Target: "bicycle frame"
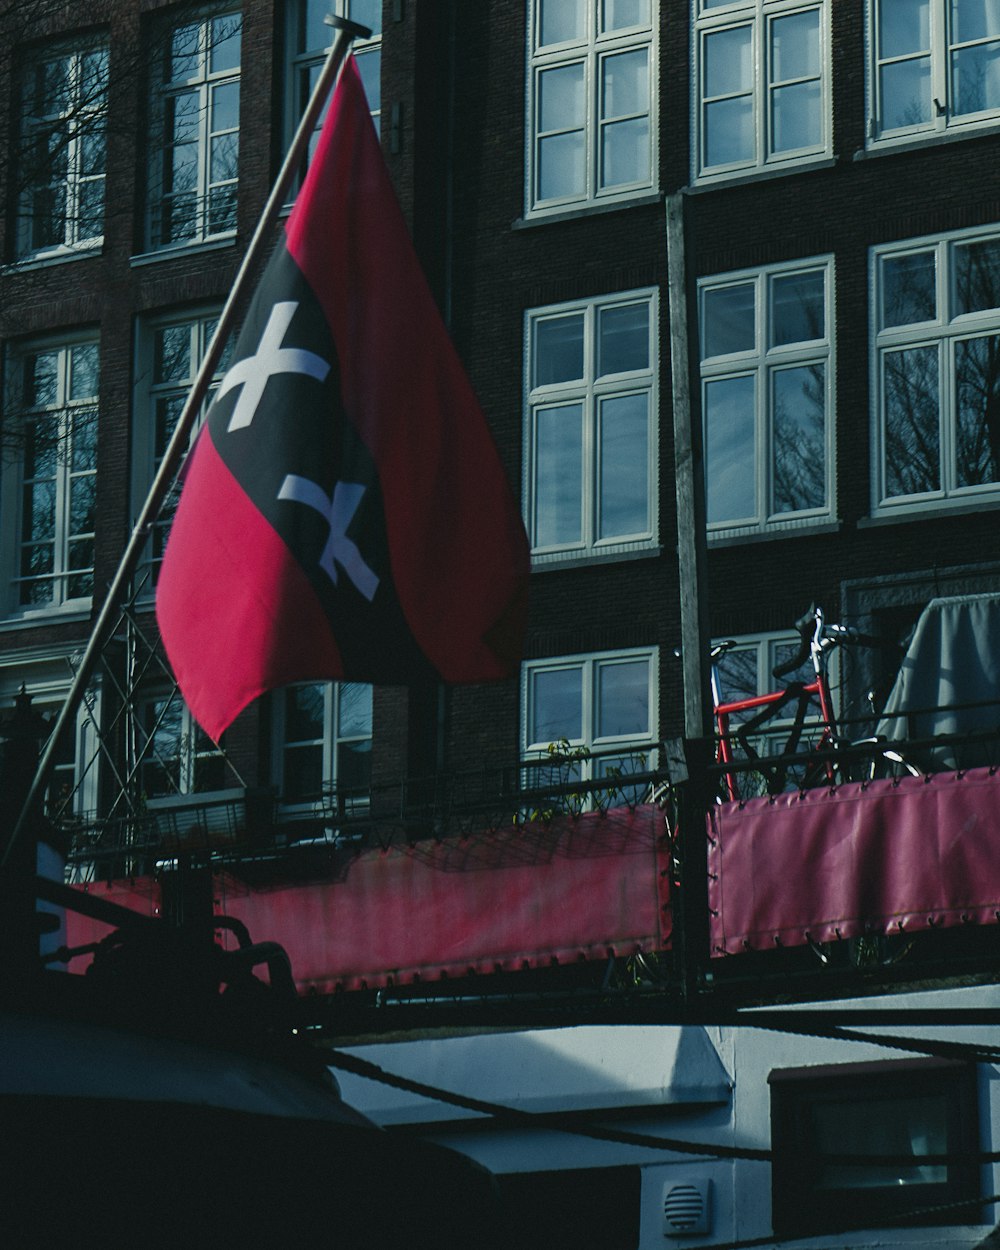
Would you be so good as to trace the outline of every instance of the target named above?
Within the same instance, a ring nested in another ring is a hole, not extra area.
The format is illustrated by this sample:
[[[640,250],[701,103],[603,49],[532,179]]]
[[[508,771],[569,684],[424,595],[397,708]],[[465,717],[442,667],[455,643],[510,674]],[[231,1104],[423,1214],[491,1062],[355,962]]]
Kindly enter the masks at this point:
[[[730,717],[736,713],[757,712],[755,716],[734,732],[751,758],[756,754],[748,741],[750,733],[773,717],[781,706],[798,699],[798,708],[785,749],[785,754],[795,754],[808,706],[813,700],[817,700],[822,730],[814,749],[821,750],[835,743],[837,730],[831,690],[823,659],[824,644],[831,645],[830,640],[825,640],[822,610],[813,609],[808,617],[813,623],[808,649],[815,677],[810,682],[793,682],[780,690],[729,701],[722,701],[720,676],[717,661],[733,644],[721,644],[712,651],[711,689],[717,738],[716,762],[722,766],[735,764]],[[736,772],[730,768],[722,771],[725,798],[732,801],[740,798]],[[824,760],[824,768],[829,781],[834,779],[834,769],[830,760]],[[799,625],[805,647],[804,618]],[[793,666],[799,668],[799,656]]]

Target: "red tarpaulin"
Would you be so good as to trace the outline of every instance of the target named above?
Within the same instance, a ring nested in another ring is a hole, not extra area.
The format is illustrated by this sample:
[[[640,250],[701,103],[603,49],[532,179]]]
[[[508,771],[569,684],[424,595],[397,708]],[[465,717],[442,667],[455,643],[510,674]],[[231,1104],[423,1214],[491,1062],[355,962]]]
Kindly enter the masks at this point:
[[[221,912],[245,922],[254,941],[277,941],[287,950],[299,989],[320,991],[460,975],[535,966],[660,949],[669,944],[670,922],[664,816],[655,806],[556,818],[546,822],[365,851],[348,860],[338,880],[254,890],[232,875],[217,877],[214,891]],[[108,928],[73,914],[68,919],[70,947],[104,935]],[[127,902],[119,892],[127,887],[148,915],[158,906],[154,882],[140,881],[113,890],[114,901]],[[105,886],[92,886],[93,893],[104,894]]]
[[[997,854],[997,835],[1000,824],[1000,778],[988,769],[954,772],[805,791],[717,806],[708,815],[712,954],[718,955],[855,936],[978,922],[995,924],[1000,917],[1000,859]]]

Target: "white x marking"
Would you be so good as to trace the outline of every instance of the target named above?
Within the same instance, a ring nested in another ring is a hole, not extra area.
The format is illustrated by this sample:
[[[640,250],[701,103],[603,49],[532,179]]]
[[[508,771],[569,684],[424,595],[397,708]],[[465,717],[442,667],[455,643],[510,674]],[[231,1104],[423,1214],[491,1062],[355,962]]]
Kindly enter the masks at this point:
[[[318,565],[328,574],[335,586],[339,583],[336,564],[341,566],[358,590],[370,603],[373,599],[380,580],[365,562],[356,544],[345,535],[347,529],[367,488],[357,483],[337,482],[331,499],[317,483],[297,475],[287,474],[279,491],[278,498],[303,504],[317,511],[329,524],[330,532]]]
[[[298,305],[295,301],[278,302],[272,307],[256,353],[237,362],[229,369],[218,388],[217,397],[221,397],[237,386],[242,388],[227,428],[228,432],[247,427],[252,423],[269,378],[277,373],[298,373],[312,377],[322,384],[330,370],[330,364],[319,356],[303,349],[280,346]]]

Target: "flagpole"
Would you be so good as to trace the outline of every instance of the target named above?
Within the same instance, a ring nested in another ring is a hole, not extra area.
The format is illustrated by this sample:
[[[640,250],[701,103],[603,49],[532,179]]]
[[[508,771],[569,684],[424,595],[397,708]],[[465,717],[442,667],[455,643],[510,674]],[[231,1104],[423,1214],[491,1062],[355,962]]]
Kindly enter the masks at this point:
[[[286,195],[307,152],[309,141],[355,37],[369,37],[372,31],[360,24],[332,15],[324,19],[337,33],[257,224],[164,455],[113,578],[65,700],[42,755],[30,789],[0,861],[0,869],[4,868],[51,773],[57,748],[70,718],[75,716],[126,587],[131,580],[149,535],[177,474],[196,421],[236,319],[244,289],[262,257],[273,226],[285,204]]]

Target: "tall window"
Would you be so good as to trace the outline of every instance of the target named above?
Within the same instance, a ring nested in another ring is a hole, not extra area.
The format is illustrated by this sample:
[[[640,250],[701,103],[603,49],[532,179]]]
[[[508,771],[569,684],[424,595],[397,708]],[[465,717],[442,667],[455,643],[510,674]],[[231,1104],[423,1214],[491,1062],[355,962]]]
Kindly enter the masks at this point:
[[[58,254],[100,242],[104,229],[108,52],[102,41],[79,46],[49,48],[29,60],[20,83],[20,132],[17,151],[17,219],[15,252],[18,259]]]
[[[340,809],[349,811],[368,802],[371,777],[372,711],[372,686],[358,683],[304,683],[285,688],[275,696],[275,771],[279,790],[287,804],[316,804],[332,798]]]
[[[100,689],[91,686],[85,693],[74,720],[60,737],[45,795],[46,814],[58,823],[96,811],[98,789],[97,726],[99,722]],[[8,655],[0,667],[0,719],[11,717],[18,702],[27,695],[30,716],[44,718],[51,730],[66,698],[80,645],[72,643]]]
[[[827,0],[806,4],[780,0],[695,0],[697,50],[696,54],[697,96],[695,159],[697,176],[712,176],[781,165],[831,153],[828,50],[829,10]]]
[[[86,607],[93,592],[99,368],[97,340],[89,338],[25,346],[12,351],[8,358],[7,412],[3,439],[8,453],[3,469],[3,487],[0,502],[0,546],[6,571],[4,608],[7,614],[24,615],[66,606]]]
[[[707,515],[710,533],[755,532],[830,517],[833,509],[833,407],[832,260],[816,259],[789,266],[772,267],[704,280],[700,287],[701,368],[705,440]]]
[[[1000,228],[988,231],[913,242],[875,250],[873,281],[877,400],[876,509],[977,501],[985,495],[996,496],[1000,482],[1000,245]]]
[[[643,291],[596,301],[532,310],[527,317],[526,439],[526,519],[536,559],[596,556],[651,545],[656,537],[655,369],[657,334],[656,292]]]
[[[141,795],[147,800],[219,790],[226,786],[226,767],[223,753],[196,723],[177,690],[160,694],[143,696],[137,703],[136,743]]]
[[[136,356],[135,415],[133,466],[133,511],[137,515],[169,442],[217,323],[217,313],[213,311],[166,314],[143,322],[139,326]],[[151,567],[147,590],[153,590],[179,493],[176,487],[154,524],[149,558]],[[225,350],[215,375],[209,398],[225,372],[232,344]]]
[[[286,142],[290,142],[320,73],[335,32],[323,19],[332,12],[367,27],[372,33],[369,39],[354,39],[351,48],[377,129],[381,111],[381,54],[382,0],[289,0],[286,10],[287,18],[286,41],[288,60],[286,111]],[[314,134],[310,154],[318,136],[320,121]]]
[[[656,138],[654,125],[656,22],[659,7],[646,0],[534,0],[530,7],[528,211],[567,209],[627,198],[656,185]]]
[[[236,11],[189,20],[166,31],[154,42],[155,62],[151,109],[153,132],[149,214],[149,241],[153,248],[196,241],[233,232],[236,225],[240,96],[241,16]]]
[[[1000,8],[989,0],[871,0],[870,15],[871,80],[869,94],[872,112],[869,129],[872,140],[893,140],[926,134],[944,133],[996,122],[1000,114]]]
[[[566,759],[557,779],[565,783],[643,771],[652,766],[651,755],[657,731],[657,656],[654,650],[646,649],[573,656],[525,663],[522,674],[522,751],[526,766],[526,783],[530,789],[551,780],[553,757]]]

